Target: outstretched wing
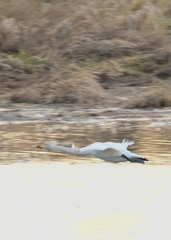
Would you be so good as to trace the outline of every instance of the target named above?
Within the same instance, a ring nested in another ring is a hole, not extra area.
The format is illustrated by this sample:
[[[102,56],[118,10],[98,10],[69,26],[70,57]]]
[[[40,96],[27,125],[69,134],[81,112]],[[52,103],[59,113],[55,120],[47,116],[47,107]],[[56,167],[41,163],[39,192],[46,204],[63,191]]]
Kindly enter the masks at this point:
[[[109,161],[113,161],[115,158],[120,157],[121,157],[121,152],[118,150],[112,148],[108,148],[104,150],[94,150],[92,155],[101,159]]]
[[[96,142],[80,149],[82,151],[86,151],[97,150],[101,150],[102,151],[107,149],[111,147],[107,145],[104,143],[100,142]]]
[[[120,143],[109,142],[105,142],[105,144],[114,149],[122,151],[127,149],[129,145],[130,146],[134,144],[134,142],[132,141],[130,141],[123,139],[124,140]]]
[[[130,145],[131,147],[134,143],[134,141],[131,141],[124,139],[123,140],[121,143],[123,147],[124,146],[126,150]]]
[[[113,147],[106,144],[107,143],[96,142],[86,147],[80,149],[80,152],[83,154],[92,155],[98,157],[98,158],[107,159],[111,157],[113,158],[113,157],[117,156],[121,156],[121,153],[119,149],[115,148],[113,148]]]

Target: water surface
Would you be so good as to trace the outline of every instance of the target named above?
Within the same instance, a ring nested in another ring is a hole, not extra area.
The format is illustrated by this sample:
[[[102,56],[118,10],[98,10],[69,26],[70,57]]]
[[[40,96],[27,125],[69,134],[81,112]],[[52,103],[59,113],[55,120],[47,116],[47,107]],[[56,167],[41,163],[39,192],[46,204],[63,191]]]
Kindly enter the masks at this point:
[[[83,123],[79,121],[75,123],[67,121],[51,122],[17,122],[0,125],[1,145],[1,154],[0,158],[1,162],[6,163],[16,161],[68,161],[72,163],[80,162],[84,160],[91,162],[98,161],[103,162],[90,156],[86,157],[81,157],[60,153],[62,152],[49,152],[35,148],[37,145],[45,141],[53,142],[54,143],[65,146],[71,146],[74,142],[78,147],[82,147],[97,141],[103,142],[108,141],[120,142],[124,138],[135,141],[135,145],[130,148],[131,151],[144,156],[150,160],[149,164],[171,164],[170,146],[171,134],[171,119],[166,120],[160,119],[154,120],[142,119],[137,120],[121,119],[109,120],[105,119],[92,122],[87,121]]]
[[[73,121],[15,122],[2,122],[0,126],[1,141],[0,190],[0,231],[2,240],[31,240],[35,239],[48,240],[115,240],[152,240],[171,239],[170,223],[171,219],[171,164],[170,152],[171,120],[166,118],[132,118],[102,119]],[[80,157],[59,152],[50,152],[36,148],[37,145],[44,141],[54,142],[61,145],[69,146],[73,143],[81,147],[96,141],[122,141],[123,137],[135,141],[135,145],[130,148],[134,152],[143,155],[150,160],[147,164],[122,163],[118,164],[109,163],[89,156]]]

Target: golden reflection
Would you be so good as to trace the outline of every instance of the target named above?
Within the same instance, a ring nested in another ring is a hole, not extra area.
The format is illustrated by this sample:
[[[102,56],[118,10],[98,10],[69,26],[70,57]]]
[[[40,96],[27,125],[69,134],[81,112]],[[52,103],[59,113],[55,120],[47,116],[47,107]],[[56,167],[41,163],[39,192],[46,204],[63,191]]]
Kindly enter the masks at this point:
[[[92,157],[85,158],[66,154],[59,152],[47,152],[34,148],[42,142],[47,141],[65,146],[71,146],[73,142],[80,147],[82,147],[97,141],[115,141],[113,142],[121,141],[125,138],[135,141],[136,144],[130,148],[130,150],[145,157],[150,160],[148,164],[171,164],[170,149],[170,143],[171,137],[170,122],[165,121],[160,124],[160,130],[158,127],[159,123],[147,121],[110,121],[105,124],[103,119],[102,124],[98,123],[90,124],[84,124],[84,129],[81,123],[58,123],[54,122],[36,123],[29,123],[7,124],[0,127],[1,140],[0,144],[1,154],[0,158],[1,162],[22,161],[36,160],[43,161],[68,161],[73,164],[85,160],[89,162],[103,162]]]

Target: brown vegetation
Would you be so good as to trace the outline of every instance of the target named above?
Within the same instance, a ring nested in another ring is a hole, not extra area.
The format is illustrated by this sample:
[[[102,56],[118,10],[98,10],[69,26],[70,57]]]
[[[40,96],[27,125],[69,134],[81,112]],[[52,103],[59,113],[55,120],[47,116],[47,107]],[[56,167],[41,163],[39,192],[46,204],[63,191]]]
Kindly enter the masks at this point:
[[[7,99],[13,102],[48,103],[78,103],[82,104],[111,103],[117,105],[119,97],[126,97],[131,98],[131,94],[127,94],[128,90],[125,86],[130,86],[130,90],[135,99],[139,98],[141,92],[147,91],[160,82],[166,81],[169,86],[169,80],[171,76],[171,72],[166,70],[171,68],[171,38],[170,34],[171,24],[171,2],[168,0],[120,0],[112,1],[108,0],[104,1],[100,0],[89,1],[77,0],[73,1],[51,0],[47,1],[43,0],[30,1],[24,0],[19,0],[9,1],[1,0],[0,5],[0,68],[1,100]],[[142,96],[145,102],[144,106],[158,106],[150,100],[146,101],[148,93],[143,93]],[[171,105],[169,100],[166,104],[158,104],[161,106]],[[147,87],[145,90],[141,88],[143,84]],[[155,100],[157,94],[152,94]],[[140,104],[134,105],[141,108]]]
[[[162,86],[164,87],[156,88],[152,89],[148,91],[145,93],[140,94],[139,98],[138,99],[130,100],[125,106],[125,107],[132,108],[158,108],[167,107],[171,106],[171,96],[170,91],[171,93],[171,87],[168,88],[168,86],[166,87]]]

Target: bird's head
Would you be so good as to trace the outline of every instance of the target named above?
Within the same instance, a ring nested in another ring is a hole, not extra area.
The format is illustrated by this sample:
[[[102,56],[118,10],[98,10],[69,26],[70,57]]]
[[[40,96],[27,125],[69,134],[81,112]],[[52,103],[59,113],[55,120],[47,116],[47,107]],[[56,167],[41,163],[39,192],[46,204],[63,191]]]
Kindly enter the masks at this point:
[[[37,148],[49,150],[54,149],[54,145],[50,143],[47,142],[43,143],[35,147]]]
[[[45,144],[43,143],[35,147],[38,148],[43,149],[45,146]]]

